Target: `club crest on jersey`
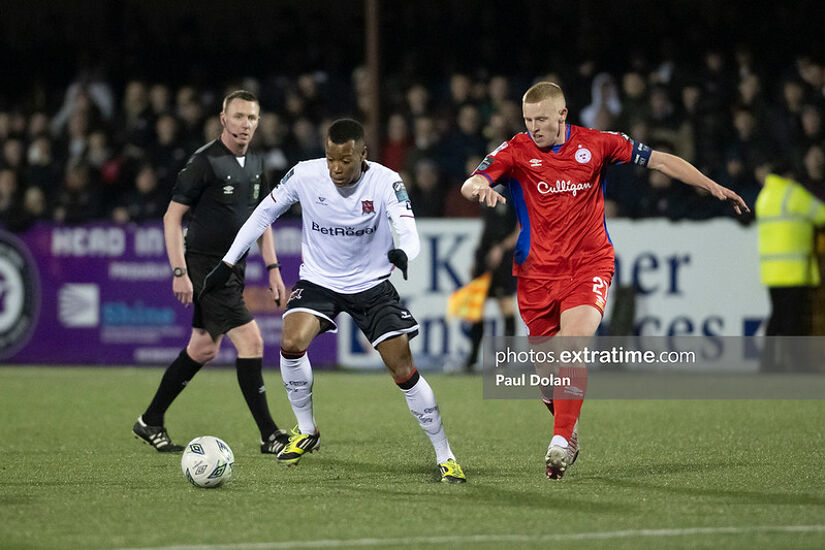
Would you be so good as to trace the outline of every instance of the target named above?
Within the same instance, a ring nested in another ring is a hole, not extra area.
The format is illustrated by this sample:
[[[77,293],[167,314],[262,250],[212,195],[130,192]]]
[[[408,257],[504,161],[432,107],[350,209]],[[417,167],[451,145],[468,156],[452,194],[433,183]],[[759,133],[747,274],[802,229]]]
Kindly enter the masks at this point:
[[[584,164],[588,163],[591,159],[592,155],[589,149],[580,147],[575,154],[575,160],[580,163]]]
[[[362,214],[367,214],[374,213],[374,205],[372,200],[362,200]]]
[[[530,167],[535,168],[541,167],[542,165],[542,159],[538,159],[534,158],[530,160]]]

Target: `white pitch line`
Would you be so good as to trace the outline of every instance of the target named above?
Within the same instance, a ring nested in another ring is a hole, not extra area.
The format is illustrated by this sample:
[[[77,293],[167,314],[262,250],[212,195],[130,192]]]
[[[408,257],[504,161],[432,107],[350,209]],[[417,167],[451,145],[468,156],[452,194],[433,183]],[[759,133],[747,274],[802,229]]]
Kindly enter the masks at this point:
[[[663,537],[701,535],[761,533],[794,533],[825,532],[825,525],[787,525],[783,526],[715,527],[700,527],[676,529],[651,529],[536,535],[466,535],[396,538],[327,539],[310,541],[294,541],[197,545],[182,545],[155,547],[125,548],[120,550],[274,550],[316,548],[335,548],[379,546],[383,545],[394,546],[422,544],[479,543],[499,542],[508,543],[549,542],[643,537]]]

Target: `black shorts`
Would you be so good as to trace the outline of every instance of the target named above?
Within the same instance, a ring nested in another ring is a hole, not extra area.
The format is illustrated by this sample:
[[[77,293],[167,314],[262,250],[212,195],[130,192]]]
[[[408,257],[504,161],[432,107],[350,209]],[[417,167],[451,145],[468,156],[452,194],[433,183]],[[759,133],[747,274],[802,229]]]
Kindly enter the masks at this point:
[[[254,319],[247,308],[243,299],[245,268],[245,261],[241,261],[233,267],[233,272],[224,288],[211,292],[202,300],[198,300],[198,295],[203,285],[204,276],[222,259],[214,256],[192,253],[186,253],[187,272],[194,286],[194,296],[193,301],[194,309],[192,323],[193,328],[205,329],[209,334],[214,339],[232,329],[250,322]]]
[[[370,342],[373,347],[390,338],[406,333],[410,339],[418,334],[418,324],[410,312],[401,304],[399,295],[394,287],[389,281],[385,281],[367,290],[353,294],[341,294],[305,280],[299,280],[293,288],[284,317],[295,312],[306,312],[314,315],[321,320],[321,332],[337,332],[338,327],[334,320],[337,315],[342,312],[348,313]]]
[[[504,252],[502,259],[498,266],[492,270],[491,282],[488,293],[488,298],[502,298],[515,295],[516,291],[516,277],[512,275],[513,265],[514,248]],[[486,257],[489,249],[484,251],[478,250],[476,252],[475,263],[472,272],[473,278],[478,277],[488,270],[486,263]]]

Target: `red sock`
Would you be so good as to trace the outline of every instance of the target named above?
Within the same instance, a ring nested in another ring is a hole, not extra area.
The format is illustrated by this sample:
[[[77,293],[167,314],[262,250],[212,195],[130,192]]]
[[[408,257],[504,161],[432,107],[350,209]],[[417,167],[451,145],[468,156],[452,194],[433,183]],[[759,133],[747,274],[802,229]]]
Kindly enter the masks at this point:
[[[560,376],[570,377],[571,381],[570,386],[556,386],[554,394],[553,405],[555,410],[554,415],[554,436],[559,435],[569,440],[572,434],[576,421],[579,416],[582,406],[587,384],[587,375],[586,368],[576,367],[560,368]]]
[[[554,418],[554,435],[560,435],[569,440],[571,437],[575,423],[578,418],[583,403],[583,399],[571,399],[560,399],[554,400],[555,411]]]

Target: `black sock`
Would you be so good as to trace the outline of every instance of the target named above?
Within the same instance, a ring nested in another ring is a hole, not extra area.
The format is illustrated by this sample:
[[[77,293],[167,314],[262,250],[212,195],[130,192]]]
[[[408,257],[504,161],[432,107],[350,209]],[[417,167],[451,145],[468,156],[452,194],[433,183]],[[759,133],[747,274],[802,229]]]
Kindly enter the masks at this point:
[[[262,374],[262,358],[237,358],[236,363],[236,370],[239,385],[249,408],[260,431],[262,441],[266,442],[271,435],[279,429],[271,417],[268,406]]]
[[[484,325],[483,320],[479,322],[475,323],[471,326],[469,334],[471,343],[471,350],[469,355],[465,364],[467,368],[472,367],[477,361],[484,330]]]
[[[504,317],[505,330],[504,331],[504,336],[510,337],[515,335],[515,331],[516,323],[514,314]]]
[[[184,349],[165,371],[157,391],[151,403],[142,416],[143,420],[147,425],[162,426],[164,422],[164,414],[174,400],[200,369],[202,365],[193,360]]]

